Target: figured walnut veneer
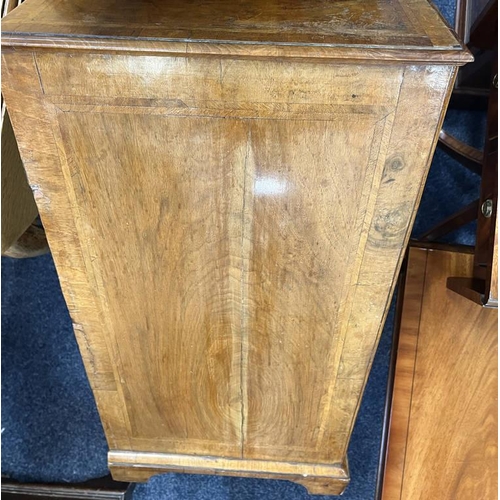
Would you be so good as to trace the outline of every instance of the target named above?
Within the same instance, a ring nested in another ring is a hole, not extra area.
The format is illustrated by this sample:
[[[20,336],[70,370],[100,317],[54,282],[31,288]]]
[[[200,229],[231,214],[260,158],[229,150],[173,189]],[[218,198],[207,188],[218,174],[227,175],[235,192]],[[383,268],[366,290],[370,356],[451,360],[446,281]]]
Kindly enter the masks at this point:
[[[29,0],[4,21],[3,79],[5,95],[27,173],[40,211],[110,448],[109,465],[115,478],[140,481],[167,470],[290,479],[304,484],[314,493],[340,493],[348,483],[347,446],[431,158],[457,66],[469,58],[432,7],[424,1],[317,2],[287,3],[282,1],[145,2]]]

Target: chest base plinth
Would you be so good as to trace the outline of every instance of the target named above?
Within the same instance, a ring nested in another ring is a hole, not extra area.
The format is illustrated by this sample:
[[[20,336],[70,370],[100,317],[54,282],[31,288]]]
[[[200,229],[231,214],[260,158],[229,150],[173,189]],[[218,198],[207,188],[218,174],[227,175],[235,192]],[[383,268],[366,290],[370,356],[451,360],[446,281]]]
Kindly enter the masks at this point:
[[[223,458],[218,457],[155,453],[111,450],[108,455],[108,465],[114,480],[118,481],[147,482],[153,475],[168,473],[187,473],[259,478],[266,479],[287,480],[300,484],[306,488],[310,494],[323,495],[339,495],[343,493],[350,481],[347,459],[341,464],[326,464],[320,465],[303,463]]]

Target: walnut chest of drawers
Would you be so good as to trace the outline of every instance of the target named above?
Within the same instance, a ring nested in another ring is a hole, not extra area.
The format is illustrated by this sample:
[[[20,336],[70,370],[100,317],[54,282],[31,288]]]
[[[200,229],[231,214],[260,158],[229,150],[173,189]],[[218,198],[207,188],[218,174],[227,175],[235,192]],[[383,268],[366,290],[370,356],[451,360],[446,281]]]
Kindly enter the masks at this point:
[[[346,450],[457,68],[471,59],[432,6],[423,0],[129,0],[27,0],[3,22],[3,90],[28,179],[43,221],[77,339],[109,443],[109,468],[116,479],[140,481],[162,472],[179,471],[287,479],[301,483],[314,493],[341,493],[349,481]]]

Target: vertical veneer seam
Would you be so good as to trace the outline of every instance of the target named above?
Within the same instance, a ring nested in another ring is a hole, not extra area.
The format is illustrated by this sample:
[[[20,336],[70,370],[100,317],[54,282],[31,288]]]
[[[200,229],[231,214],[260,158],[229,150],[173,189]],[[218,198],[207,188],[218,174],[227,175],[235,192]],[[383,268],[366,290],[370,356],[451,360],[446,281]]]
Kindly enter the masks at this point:
[[[241,247],[241,273],[240,277],[241,283],[241,295],[240,328],[241,332],[240,351],[240,377],[241,419],[240,423],[241,429],[240,433],[241,443],[241,457],[244,458],[245,444],[245,430],[246,422],[245,413],[247,410],[247,403],[248,393],[247,380],[248,374],[246,368],[248,360],[248,315],[247,311],[248,291],[248,283],[245,282],[249,280],[249,272],[248,263],[249,255],[245,255],[245,240],[246,236],[245,231],[247,225],[245,221],[246,217],[247,203],[247,186],[248,165],[250,154],[252,136],[250,123],[246,122],[248,128],[246,149],[243,172],[242,212]],[[251,217],[249,222],[251,225]],[[247,264],[244,263],[247,259]]]

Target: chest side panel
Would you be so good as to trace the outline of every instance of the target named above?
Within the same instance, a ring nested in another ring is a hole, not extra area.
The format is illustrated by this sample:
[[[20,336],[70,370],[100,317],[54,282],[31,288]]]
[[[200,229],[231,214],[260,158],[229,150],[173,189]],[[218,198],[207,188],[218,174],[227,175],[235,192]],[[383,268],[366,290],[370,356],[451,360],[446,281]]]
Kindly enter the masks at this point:
[[[407,233],[421,188],[452,69],[433,69],[214,59],[40,53],[13,57],[6,76],[25,79],[23,90],[6,92],[6,100],[14,105],[13,121],[31,184],[38,187],[37,201],[43,217],[70,312],[80,328],[80,348],[87,346],[86,368],[92,380],[94,357],[114,376],[107,387],[93,386],[110,442],[116,448],[311,462],[341,462],[345,451]],[[426,113],[414,113],[414,100],[426,107]],[[45,126],[41,138],[30,129]]]

